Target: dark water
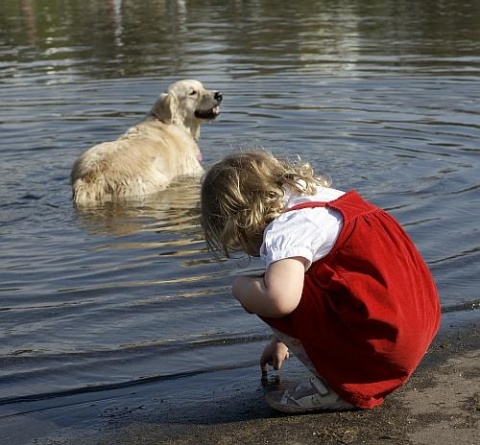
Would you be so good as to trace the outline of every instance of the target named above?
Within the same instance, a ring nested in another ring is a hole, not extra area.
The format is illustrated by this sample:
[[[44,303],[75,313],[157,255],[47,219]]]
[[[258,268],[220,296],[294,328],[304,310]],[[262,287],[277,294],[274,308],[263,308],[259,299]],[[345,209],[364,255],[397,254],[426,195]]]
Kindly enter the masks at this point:
[[[116,137],[141,118],[168,83],[184,78],[197,78],[210,88],[221,90],[225,97],[220,121],[204,126],[200,143],[207,165],[236,147],[263,146],[277,153],[298,154],[332,176],[337,189],[355,188],[377,204],[391,210],[413,237],[432,270],[440,290],[446,330],[451,320],[479,320],[480,188],[480,3],[475,1],[297,1],[280,7],[278,1],[160,1],[3,0],[0,10],[0,354],[0,440],[7,444],[23,444],[72,428],[89,428],[98,415],[89,408],[94,401],[122,398],[147,406],[155,398],[170,401],[180,396],[192,403],[204,399],[223,378],[241,386],[257,384],[257,360],[268,331],[256,318],[246,315],[230,297],[229,286],[239,267],[258,269],[257,262],[218,266],[207,254],[198,222],[198,184],[185,183],[141,202],[77,212],[70,202],[69,172],[75,157],[93,144]]]

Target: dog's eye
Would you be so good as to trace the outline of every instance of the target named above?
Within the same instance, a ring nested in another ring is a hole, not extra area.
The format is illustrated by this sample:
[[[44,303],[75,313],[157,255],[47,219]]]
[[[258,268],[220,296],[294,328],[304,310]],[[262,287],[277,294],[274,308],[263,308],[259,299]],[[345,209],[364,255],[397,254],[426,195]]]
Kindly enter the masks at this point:
[[[193,96],[197,94],[197,91],[196,90],[192,90],[190,93],[190,96]]]

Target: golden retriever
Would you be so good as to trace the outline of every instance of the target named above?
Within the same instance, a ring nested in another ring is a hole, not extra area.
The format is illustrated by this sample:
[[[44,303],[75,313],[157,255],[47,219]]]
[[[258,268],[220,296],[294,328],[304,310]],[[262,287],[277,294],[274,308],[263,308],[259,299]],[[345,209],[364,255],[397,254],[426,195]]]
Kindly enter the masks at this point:
[[[117,140],[96,145],[85,152],[75,161],[71,174],[71,181],[74,203],[79,206],[89,205],[107,201],[116,201],[140,197],[160,191],[168,187],[173,179],[183,176],[200,176],[203,172],[201,165],[201,152],[196,142],[200,135],[200,126],[203,122],[215,119],[219,114],[223,96],[221,92],[205,89],[201,82],[194,80],[181,80],[170,85],[165,93],[161,94],[146,117],[130,129]]]

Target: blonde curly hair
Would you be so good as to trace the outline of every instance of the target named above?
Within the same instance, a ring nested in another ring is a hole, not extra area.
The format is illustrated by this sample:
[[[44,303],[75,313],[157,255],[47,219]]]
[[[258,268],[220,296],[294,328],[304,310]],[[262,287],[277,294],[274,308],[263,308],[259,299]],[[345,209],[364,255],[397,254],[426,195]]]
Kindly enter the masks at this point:
[[[314,195],[318,186],[330,186],[328,178],[316,177],[310,164],[299,161],[290,161],[284,158],[277,158],[265,149],[252,150],[236,152],[227,156],[212,166],[203,178],[201,192],[201,225],[203,229],[208,249],[218,260],[221,252],[229,259],[232,253],[241,251],[250,256],[258,256],[263,239],[263,233],[267,225],[282,213],[285,186],[301,194]]]

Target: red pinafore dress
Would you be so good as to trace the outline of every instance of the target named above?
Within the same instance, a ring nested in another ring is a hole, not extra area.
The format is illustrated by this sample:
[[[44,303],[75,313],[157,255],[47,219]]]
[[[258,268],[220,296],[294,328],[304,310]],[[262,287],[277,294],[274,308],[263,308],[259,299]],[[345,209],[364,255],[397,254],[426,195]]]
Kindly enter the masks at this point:
[[[438,292],[428,268],[410,238],[395,219],[386,212],[363,200],[357,192],[351,191],[328,203],[307,202],[286,210],[290,211],[311,207],[326,207],[340,212],[343,218],[343,226],[335,244],[327,256],[313,263],[306,273],[301,301],[293,313],[281,318],[261,317],[270,326],[301,341],[306,352],[319,374],[335,392],[348,402],[359,408],[372,408],[381,404],[385,396],[406,382],[421,360],[438,330],[441,316]]]

